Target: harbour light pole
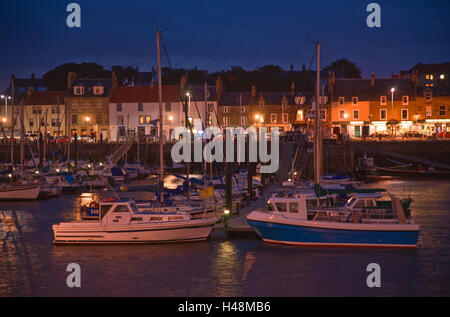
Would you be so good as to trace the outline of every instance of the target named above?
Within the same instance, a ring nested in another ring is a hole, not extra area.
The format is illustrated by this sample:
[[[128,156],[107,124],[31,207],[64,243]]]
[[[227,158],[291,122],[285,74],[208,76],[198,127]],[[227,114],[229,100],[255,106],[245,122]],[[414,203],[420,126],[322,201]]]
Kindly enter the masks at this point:
[[[8,115],[8,100],[11,100],[12,97],[11,96],[1,95],[1,99],[4,99],[5,101],[5,107],[6,105],[5,112],[5,116],[6,120],[3,122],[7,121]]]

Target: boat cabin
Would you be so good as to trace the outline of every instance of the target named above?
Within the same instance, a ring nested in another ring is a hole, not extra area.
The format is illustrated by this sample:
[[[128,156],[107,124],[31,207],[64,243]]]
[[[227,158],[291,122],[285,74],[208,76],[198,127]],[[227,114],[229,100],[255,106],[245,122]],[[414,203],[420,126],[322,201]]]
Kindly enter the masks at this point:
[[[189,214],[184,212],[163,213],[142,211],[137,208],[136,203],[132,200],[119,200],[107,199],[98,203],[92,202],[89,207],[83,206],[81,210],[81,221],[99,221],[106,225],[110,225],[117,224],[126,225],[134,223],[158,223],[163,222],[186,221],[190,220]]]
[[[377,199],[381,198],[383,196],[379,193],[354,193],[348,200],[345,206],[346,208],[350,209],[354,209],[375,208],[380,207],[379,201],[377,204]]]
[[[268,201],[268,208],[271,212],[301,219],[307,219],[307,213],[306,200],[307,196],[304,194],[296,194],[292,195],[283,197],[277,196],[272,196]]]

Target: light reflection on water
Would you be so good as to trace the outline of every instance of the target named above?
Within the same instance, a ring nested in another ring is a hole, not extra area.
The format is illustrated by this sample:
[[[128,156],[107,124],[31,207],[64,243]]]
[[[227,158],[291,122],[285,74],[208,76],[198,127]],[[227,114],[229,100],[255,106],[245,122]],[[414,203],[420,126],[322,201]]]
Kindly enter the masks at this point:
[[[385,187],[398,196],[410,193],[414,201],[412,206],[414,219],[421,227],[418,250],[324,249],[291,247],[265,244],[261,241],[240,239],[226,240],[221,233],[214,233],[211,240],[197,243],[127,246],[52,246],[51,224],[73,219],[75,209],[79,207],[80,199],[68,196],[46,201],[0,204],[0,296],[69,296],[73,295],[104,296],[331,296],[353,296],[450,295],[450,183],[445,181],[410,181],[392,180],[369,185],[373,187]],[[80,264],[82,272],[82,286],[79,290],[66,288],[66,265],[74,262]],[[368,289],[365,284],[367,275],[366,266],[372,262],[380,263],[382,271],[382,287],[378,289]]]

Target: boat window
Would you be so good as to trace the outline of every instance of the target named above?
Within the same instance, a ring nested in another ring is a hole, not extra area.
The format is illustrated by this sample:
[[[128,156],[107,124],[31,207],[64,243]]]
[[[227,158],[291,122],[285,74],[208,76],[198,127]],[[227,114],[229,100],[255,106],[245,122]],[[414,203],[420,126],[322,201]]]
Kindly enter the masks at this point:
[[[367,201],[366,202],[366,206],[369,207],[375,207],[375,202],[373,200],[369,200]]]
[[[103,218],[110,209],[111,209],[112,205],[106,205],[102,204],[101,207],[101,219],[103,219]]]
[[[185,218],[182,216],[169,216],[169,221],[183,220]]]
[[[128,206],[126,205],[117,205],[114,210],[113,212],[115,213],[124,212],[129,212]]]
[[[151,218],[150,216],[150,221],[162,221],[163,220],[162,217],[160,217],[152,216]]]
[[[292,202],[290,203],[289,204],[289,212],[292,213],[298,213],[298,203],[296,202]]]
[[[287,210],[287,208],[286,203],[275,203],[276,207],[279,212],[286,212]]]

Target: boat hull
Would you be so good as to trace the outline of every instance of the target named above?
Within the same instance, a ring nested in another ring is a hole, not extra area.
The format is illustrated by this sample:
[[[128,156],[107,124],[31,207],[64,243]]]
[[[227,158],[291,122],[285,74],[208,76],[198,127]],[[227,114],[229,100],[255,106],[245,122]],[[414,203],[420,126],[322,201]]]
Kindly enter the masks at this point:
[[[322,222],[304,221],[296,223],[283,223],[280,221],[276,221],[257,219],[248,219],[248,223],[258,234],[265,241],[271,243],[277,243],[291,245],[321,247],[368,247],[391,248],[415,248],[417,244],[419,229],[417,225],[412,224],[400,229],[403,225],[381,224],[362,224]]]
[[[0,190],[0,200],[5,201],[14,201],[31,200],[35,200],[39,197],[40,187],[38,186],[31,186],[29,187],[14,188],[8,189],[4,189]]]
[[[217,220],[215,219],[204,219],[185,222],[165,224],[146,224],[130,226],[118,225],[103,226],[97,223],[88,224],[78,223],[65,223],[53,226],[53,229],[55,237],[54,244],[137,244],[158,243],[181,242],[206,240],[209,236],[212,229]]]

